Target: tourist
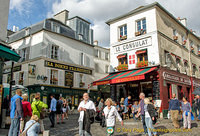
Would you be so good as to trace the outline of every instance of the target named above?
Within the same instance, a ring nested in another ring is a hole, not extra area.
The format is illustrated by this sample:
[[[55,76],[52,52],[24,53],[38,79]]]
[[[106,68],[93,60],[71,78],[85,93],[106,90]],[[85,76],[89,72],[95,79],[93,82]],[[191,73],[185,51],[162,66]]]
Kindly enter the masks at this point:
[[[99,111],[103,110],[104,103],[104,99],[103,101],[102,97],[99,103],[98,108]]]
[[[114,134],[115,124],[115,122],[116,116],[120,122],[123,127],[123,123],[122,119],[114,106],[112,106],[113,103],[111,98],[108,98],[105,102],[106,106],[107,105],[103,110],[106,121],[107,130],[108,134],[108,136],[110,136]]]
[[[20,125],[20,121],[23,121],[23,115],[22,100],[23,98],[21,97],[22,93],[22,90],[18,89],[16,91],[16,95],[14,95],[11,99],[11,109],[10,113],[11,123],[8,136],[17,136],[19,135]]]
[[[26,123],[24,131],[25,131],[26,135],[27,136],[38,136],[40,132],[40,124],[38,123],[39,119],[37,115],[33,115],[30,120]]]
[[[70,109],[68,103],[66,99],[63,100],[63,104],[62,108],[63,106],[63,110],[64,118],[67,119],[68,119],[68,112]]]
[[[50,111],[49,118],[51,122],[51,126],[49,126],[53,128],[55,124],[55,120],[56,108],[57,103],[56,99],[55,99],[53,94],[50,96],[51,98]]]
[[[40,98],[40,93],[37,93],[35,96],[35,98],[31,105],[32,110],[32,114],[35,115],[37,115],[38,116],[41,129],[42,134],[44,131],[44,125],[43,120],[45,117],[45,111],[44,110],[48,108],[48,105],[41,101]]]
[[[180,109],[180,105],[179,101],[176,97],[176,94],[172,94],[172,98],[169,103],[169,109],[168,110],[170,113],[173,124],[175,128],[180,128],[180,125],[178,120],[178,116]]]
[[[157,136],[157,132],[155,130],[154,132],[153,130],[154,130],[153,124],[153,120],[157,119],[156,118],[156,111],[154,106],[147,97],[146,99],[145,97],[144,102],[145,106],[144,104],[145,119],[145,123],[147,127],[148,135],[151,136],[152,134],[152,130],[153,131],[153,133],[155,135],[153,136]]]
[[[79,121],[78,119],[79,123],[79,135],[81,136],[85,135],[86,136],[91,136],[90,129],[90,124],[91,126],[90,119],[88,116],[88,112],[92,114],[92,113],[95,114],[96,110],[94,103],[90,100],[89,99],[89,95],[88,93],[84,93],[83,96],[83,98],[84,100],[80,102],[79,106],[78,107],[78,112],[80,112]]]
[[[60,96],[58,102],[57,100],[56,108],[57,120],[57,124],[60,124],[60,117],[61,119],[61,123],[64,124],[63,119],[64,119],[63,108],[63,103],[62,96]]]
[[[134,104],[133,106],[132,104],[132,108],[131,108],[133,116],[133,119],[136,120],[135,114],[136,116],[138,112],[139,107],[138,102],[139,101],[135,101]]]
[[[29,121],[32,115],[32,111],[30,102],[28,102],[28,95],[27,94],[23,94],[22,97],[23,98],[22,103],[24,118],[24,120],[20,122],[20,132],[22,132],[27,121]]]
[[[147,131],[147,127],[145,122],[145,118],[144,105],[145,94],[144,93],[140,93],[139,98],[142,100],[140,100],[138,112],[136,117],[140,117],[138,116],[141,115],[142,122],[144,130],[145,136],[148,132]]]
[[[125,97],[124,104],[126,107],[130,104],[127,102],[131,100],[131,96],[129,95],[126,99]]]
[[[186,97],[183,97],[182,100],[181,105],[181,109],[183,113],[183,125],[184,129],[187,129],[188,126],[188,129],[191,129],[191,113],[192,111],[190,103],[188,102]]]
[[[194,112],[196,118],[197,117],[198,117],[197,111],[198,109],[198,99],[196,95],[192,102],[192,108]]]
[[[197,100],[197,104],[198,112],[199,113],[197,121],[200,121],[200,96],[198,95],[196,95]]]

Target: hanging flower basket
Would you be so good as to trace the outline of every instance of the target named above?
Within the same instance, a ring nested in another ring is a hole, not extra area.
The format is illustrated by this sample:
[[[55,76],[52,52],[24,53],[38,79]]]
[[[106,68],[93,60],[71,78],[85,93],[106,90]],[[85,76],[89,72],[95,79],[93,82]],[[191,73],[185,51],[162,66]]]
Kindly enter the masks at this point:
[[[139,61],[141,62],[137,62],[136,66],[137,68],[141,67],[145,67],[148,66],[148,61]]]
[[[122,64],[118,66],[115,68],[119,71],[127,70],[128,68],[128,64]]]

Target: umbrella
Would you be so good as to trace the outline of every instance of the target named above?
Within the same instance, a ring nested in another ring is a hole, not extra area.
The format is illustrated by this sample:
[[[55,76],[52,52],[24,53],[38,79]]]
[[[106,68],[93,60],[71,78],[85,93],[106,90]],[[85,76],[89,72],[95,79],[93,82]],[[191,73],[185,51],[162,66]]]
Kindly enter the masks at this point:
[[[199,87],[195,89],[192,94],[199,95],[200,95],[200,87]]]

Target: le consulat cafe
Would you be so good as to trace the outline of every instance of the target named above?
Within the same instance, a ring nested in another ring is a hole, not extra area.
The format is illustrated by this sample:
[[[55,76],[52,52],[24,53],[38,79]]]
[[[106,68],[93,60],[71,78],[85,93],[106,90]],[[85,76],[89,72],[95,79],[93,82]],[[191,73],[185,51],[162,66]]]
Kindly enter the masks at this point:
[[[193,97],[192,92],[195,88],[200,86],[200,80],[193,77],[192,78],[184,74],[182,74],[176,71],[171,70],[168,68],[160,66],[159,61],[159,53],[156,41],[151,39],[156,38],[152,35],[139,39],[132,40],[124,42],[117,43],[116,45],[112,45],[111,50],[111,64],[116,71],[110,73],[105,77],[94,82],[93,81],[93,85],[102,85],[106,84],[110,85],[111,91],[111,98],[117,102],[119,102],[122,97],[126,97],[131,94],[133,101],[139,101],[139,94],[142,92],[151,100],[155,102],[160,109],[160,112],[163,112],[163,116],[165,117],[167,116],[168,102],[174,92],[176,94],[178,99],[181,100],[183,96],[186,96],[191,103]]]

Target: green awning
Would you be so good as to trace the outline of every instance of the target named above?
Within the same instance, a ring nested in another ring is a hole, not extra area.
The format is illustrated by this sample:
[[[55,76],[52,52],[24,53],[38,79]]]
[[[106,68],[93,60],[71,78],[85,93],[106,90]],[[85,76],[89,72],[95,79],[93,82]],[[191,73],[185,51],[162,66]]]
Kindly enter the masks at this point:
[[[20,58],[20,57],[16,52],[12,50],[7,47],[4,46],[0,44],[0,57],[5,59],[6,61],[13,60],[11,61],[16,61],[17,62]]]

